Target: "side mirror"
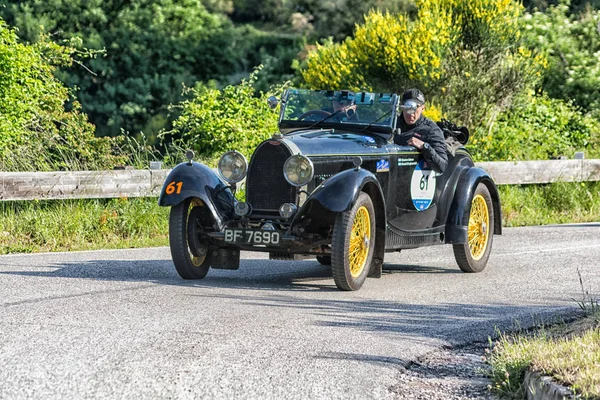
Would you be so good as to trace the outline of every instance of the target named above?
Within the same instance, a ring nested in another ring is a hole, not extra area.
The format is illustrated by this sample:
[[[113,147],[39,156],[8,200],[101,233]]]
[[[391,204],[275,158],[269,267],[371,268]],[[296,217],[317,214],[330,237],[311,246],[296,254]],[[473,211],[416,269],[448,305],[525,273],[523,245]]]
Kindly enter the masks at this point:
[[[279,103],[279,100],[274,96],[270,96],[267,100],[268,105],[271,109],[275,109]]]

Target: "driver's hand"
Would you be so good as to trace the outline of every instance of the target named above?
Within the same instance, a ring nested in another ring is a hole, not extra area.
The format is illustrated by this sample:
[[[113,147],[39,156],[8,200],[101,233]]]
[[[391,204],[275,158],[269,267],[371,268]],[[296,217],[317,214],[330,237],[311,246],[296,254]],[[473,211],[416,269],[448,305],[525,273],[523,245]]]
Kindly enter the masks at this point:
[[[413,137],[411,137],[407,142],[407,144],[415,147],[419,150],[422,150],[424,143],[423,141],[417,138]]]

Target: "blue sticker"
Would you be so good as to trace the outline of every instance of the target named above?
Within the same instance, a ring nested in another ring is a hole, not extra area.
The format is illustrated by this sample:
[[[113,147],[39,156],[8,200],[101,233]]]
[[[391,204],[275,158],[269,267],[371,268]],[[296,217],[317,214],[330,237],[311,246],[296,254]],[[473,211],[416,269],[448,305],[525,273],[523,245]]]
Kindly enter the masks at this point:
[[[376,167],[376,171],[379,172],[388,172],[389,170],[389,160],[379,160],[377,163]]]
[[[363,137],[367,142],[371,143],[375,143],[375,139],[369,136],[363,136]]]

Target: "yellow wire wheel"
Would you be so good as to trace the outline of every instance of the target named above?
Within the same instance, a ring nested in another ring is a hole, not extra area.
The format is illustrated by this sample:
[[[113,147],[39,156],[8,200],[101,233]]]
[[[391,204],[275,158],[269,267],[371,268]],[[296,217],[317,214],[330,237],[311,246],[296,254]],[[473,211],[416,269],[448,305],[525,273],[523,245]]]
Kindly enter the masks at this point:
[[[331,262],[332,274],[337,287],[342,290],[358,290],[363,284],[367,276],[373,255],[375,236],[375,215],[373,203],[368,194],[361,192],[352,208],[337,215],[333,229],[332,239]]]
[[[371,238],[371,230],[369,213],[366,207],[362,206],[358,210],[355,216],[352,228],[349,247],[349,260],[350,270],[352,277],[357,278],[364,270],[369,252],[369,246]]]
[[[487,204],[485,200],[481,194],[477,194],[474,198],[472,203],[468,227],[468,242],[472,258],[479,261],[485,252],[488,243],[489,229],[489,212]]]
[[[469,220],[462,222],[467,225],[467,243],[453,244],[453,249],[456,261],[461,270],[465,272],[481,272],[486,266],[491,251],[492,241],[494,230],[494,219],[492,198],[488,189],[483,183],[479,183],[472,197],[469,214],[464,216]]]

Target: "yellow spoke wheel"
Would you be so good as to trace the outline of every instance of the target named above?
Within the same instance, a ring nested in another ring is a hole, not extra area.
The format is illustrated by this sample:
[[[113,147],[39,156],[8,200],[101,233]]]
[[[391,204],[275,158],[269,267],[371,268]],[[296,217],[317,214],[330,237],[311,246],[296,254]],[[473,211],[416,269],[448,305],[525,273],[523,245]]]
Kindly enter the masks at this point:
[[[373,255],[375,226],[375,215],[374,208],[371,198],[365,193],[361,193],[351,209],[338,214],[335,221],[332,235],[331,266],[334,280],[338,288],[342,290],[358,290],[363,284],[368,274]]]
[[[474,260],[479,260],[485,252],[487,246],[489,231],[489,212],[487,204],[481,193],[480,195],[475,196],[472,203],[468,228],[468,242],[471,254]]]
[[[352,276],[356,278],[361,274],[365,266],[369,250],[369,244],[371,239],[370,220],[369,214],[366,208],[362,205],[358,210],[354,219],[350,241],[349,256],[350,271]]]
[[[453,249],[456,261],[461,270],[465,272],[481,272],[486,266],[491,250],[494,228],[494,214],[492,198],[488,189],[482,182],[476,188],[471,203],[469,213],[463,216],[463,223],[467,229],[467,243],[453,244]]]

